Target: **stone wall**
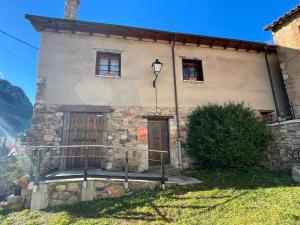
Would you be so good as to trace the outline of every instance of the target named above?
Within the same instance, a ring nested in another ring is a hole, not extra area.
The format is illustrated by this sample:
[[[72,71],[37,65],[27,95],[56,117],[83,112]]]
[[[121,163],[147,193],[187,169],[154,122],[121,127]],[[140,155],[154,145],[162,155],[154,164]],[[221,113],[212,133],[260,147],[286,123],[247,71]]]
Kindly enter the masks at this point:
[[[62,141],[63,122],[63,118],[64,114],[61,112],[57,112],[57,107],[52,105],[48,105],[37,103],[34,107],[33,115],[32,120],[32,124],[30,129],[27,135],[28,146],[60,146]],[[48,150],[44,152],[42,160],[41,173],[45,172],[50,169],[59,168],[59,164],[60,160],[57,156],[61,155],[60,154],[60,150],[55,148],[53,152],[52,149],[48,149]],[[48,157],[52,154],[54,156],[51,161],[50,158],[45,158]],[[32,147],[29,151],[33,150]]]
[[[277,45],[277,50],[283,75],[284,81],[285,79],[285,84],[289,99],[292,103],[294,107],[295,113],[297,118],[300,118],[300,62],[299,64],[300,58],[300,34],[299,30],[300,24],[300,13],[292,19],[281,25],[273,32],[273,36],[275,41]]]
[[[139,136],[139,130],[147,130],[147,119],[142,116],[155,115],[155,108],[151,107],[114,107],[115,111],[107,116],[108,118],[108,128],[107,145],[110,145],[118,147],[126,147],[134,149],[143,150],[141,151],[130,151],[129,156],[131,163],[130,170],[137,171],[143,171],[148,169],[148,139],[147,132],[144,136]],[[169,150],[170,148],[171,165],[178,168],[178,155],[176,145],[176,131],[175,108],[167,107],[159,107],[158,112],[159,116],[171,116],[169,120]],[[121,167],[124,163],[124,152],[120,149],[117,154],[114,155],[115,159],[109,160],[115,164],[111,167]]]
[[[292,167],[295,162],[293,159],[292,154],[293,150],[300,147],[300,119],[276,123],[269,125],[269,127],[273,135],[273,139],[268,147],[263,165],[272,170],[279,171],[289,171]]]
[[[104,120],[106,120],[106,129],[104,132],[105,139],[102,144],[109,146],[114,146],[114,148],[105,149],[102,153],[107,157],[102,160],[102,167],[107,170],[123,171],[125,166],[125,149],[129,149],[129,172],[140,172],[148,170],[148,137],[147,133],[143,136],[138,136],[141,129],[147,130],[147,120],[144,116],[155,114],[155,108],[151,107],[112,107],[115,111],[103,114]],[[290,170],[293,163],[291,154],[294,148],[300,147],[300,120],[293,120],[269,125],[274,137],[267,150],[265,159],[262,164],[273,170]],[[62,144],[64,113],[59,111],[59,106],[39,104],[35,104],[32,122],[32,126],[28,134],[28,140],[30,145],[43,145],[58,146]],[[172,168],[178,168],[179,162],[178,150],[176,145],[177,133],[175,108],[167,107],[159,107],[157,113],[161,116],[171,116],[169,120],[169,138],[170,160]],[[59,156],[51,159],[44,156],[51,156],[49,155],[60,156],[60,151],[56,148],[52,153],[49,149],[43,156],[42,163],[42,172],[56,168],[61,168]],[[188,116],[192,113],[193,108],[180,108],[179,112],[180,128],[182,144],[186,142]],[[183,168],[190,168],[193,162],[187,154],[183,144],[182,150]]]
[[[147,118],[144,116],[155,115],[155,108],[151,107],[112,107],[114,112],[108,113],[103,113],[103,118],[106,124],[104,132],[104,137],[103,144],[107,146],[114,146],[114,148],[105,149],[105,154],[109,157],[102,160],[104,169],[111,170],[123,171],[125,163],[125,147],[129,149],[129,171],[144,171],[148,169],[148,134],[139,135],[140,130],[147,130]],[[63,140],[64,112],[60,112],[60,105],[46,105],[42,103],[37,103],[34,108],[31,128],[28,134],[28,139],[29,145],[33,146],[42,145],[59,146],[63,144]],[[176,144],[177,135],[177,131],[175,111],[175,107],[158,107],[158,116],[169,116],[169,136],[170,162],[173,167],[178,168],[178,152]],[[192,110],[191,108],[180,108],[180,123],[181,137],[184,142],[187,130],[187,124],[188,116]],[[45,171],[50,168],[60,168],[60,161],[58,157],[52,159],[43,157],[42,164],[42,170]],[[49,155],[60,156],[60,150],[55,149],[52,153],[50,149],[44,156],[51,156]],[[185,167],[189,166],[186,162]],[[182,156],[187,159],[185,155]]]
[[[84,201],[90,201],[105,198],[112,198],[119,197],[144,189],[151,189],[158,188],[160,184],[159,182],[143,181],[129,181],[128,186],[128,190],[125,189],[124,182],[121,180],[97,179],[89,180],[86,182],[76,179],[78,180],[51,181],[40,183],[38,188],[32,192],[31,210],[38,210],[53,206],[65,204],[73,204],[77,202]]]

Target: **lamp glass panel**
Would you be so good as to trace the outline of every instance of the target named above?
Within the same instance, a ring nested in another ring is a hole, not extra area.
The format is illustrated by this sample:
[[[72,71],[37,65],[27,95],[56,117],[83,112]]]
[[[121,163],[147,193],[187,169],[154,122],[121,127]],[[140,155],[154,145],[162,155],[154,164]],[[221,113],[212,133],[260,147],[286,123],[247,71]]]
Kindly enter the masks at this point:
[[[162,64],[155,63],[154,66],[154,72],[160,72],[162,65]]]

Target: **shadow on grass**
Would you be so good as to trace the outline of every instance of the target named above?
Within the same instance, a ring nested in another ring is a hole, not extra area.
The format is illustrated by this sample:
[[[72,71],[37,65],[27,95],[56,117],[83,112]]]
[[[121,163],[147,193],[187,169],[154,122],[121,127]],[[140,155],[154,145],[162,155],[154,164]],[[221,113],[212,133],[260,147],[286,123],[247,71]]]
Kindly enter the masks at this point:
[[[111,218],[115,219],[138,220],[144,220],[148,221],[161,220],[167,222],[171,221],[167,218],[166,218],[164,214],[160,212],[159,208],[153,203],[161,194],[159,191],[143,191],[132,195],[114,199],[104,199],[95,201],[91,204],[90,202],[83,202],[76,204],[68,206],[61,206],[54,208],[47,209],[46,212],[57,212],[64,211],[73,217],[78,218]],[[137,209],[139,209],[143,207],[149,207],[153,210],[142,211]]]
[[[181,189],[180,187],[176,187],[164,192],[154,191],[148,191],[140,192],[131,196],[114,199],[106,199],[95,201],[92,204],[88,202],[84,202],[68,206],[63,206],[46,210],[48,212],[58,212],[65,211],[71,216],[76,219],[81,218],[97,219],[102,218],[129,220],[149,221],[161,221],[169,223],[174,222],[173,218],[169,218],[164,210],[175,209],[179,210],[188,209],[203,209],[199,212],[204,213],[216,209],[216,208],[247,194],[247,190],[235,195],[222,197],[220,196],[216,198],[212,195],[211,199],[222,200],[212,205],[185,205],[185,203],[180,204],[176,201],[173,203],[157,203],[157,200],[161,198],[168,199],[172,199],[177,193],[178,188]],[[185,198],[188,200],[192,198]],[[144,206],[146,209],[142,210]],[[183,197],[178,199],[184,199]]]
[[[171,218],[167,210],[177,210],[178,213],[185,209],[196,209],[200,213],[206,213],[225,205],[230,202],[242,197],[253,189],[262,188],[295,186],[288,174],[267,172],[258,170],[260,171],[204,171],[186,172],[191,176],[201,179],[205,183],[181,187],[172,187],[163,192],[157,190],[149,191],[144,191],[133,194],[133,195],[115,199],[105,199],[92,202],[83,202],[68,206],[63,206],[47,209],[46,212],[59,212],[64,211],[75,219],[86,218],[104,218],[130,220],[154,221],[173,222],[175,218]],[[222,196],[204,196],[190,195],[186,193],[198,192],[211,190],[216,188],[221,189],[229,189],[240,190],[230,195],[226,194]]]
[[[204,188],[210,189],[214,188],[225,189],[232,188],[237,190],[244,189],[270,188],[277,187],[287,187],[296,186],[297,184],[293,182],[290,173],[274,172],[263,170],[258,169],[256,170],[209,170],[189,171],[185,172],[185,175],[194,177],[199,179],[204,182]]]

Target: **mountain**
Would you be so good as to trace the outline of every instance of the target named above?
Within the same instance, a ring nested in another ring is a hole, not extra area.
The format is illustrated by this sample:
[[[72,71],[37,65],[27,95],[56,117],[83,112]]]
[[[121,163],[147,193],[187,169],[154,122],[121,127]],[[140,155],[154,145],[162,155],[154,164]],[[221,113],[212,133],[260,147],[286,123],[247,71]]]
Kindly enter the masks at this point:
[[[19,133],[29,128],[31,123],[32,114],[33,108],[31,103],[28,98],[24,92],[20,87],[14,86],[6,80],[0,79],[0,136],[14,136]]]

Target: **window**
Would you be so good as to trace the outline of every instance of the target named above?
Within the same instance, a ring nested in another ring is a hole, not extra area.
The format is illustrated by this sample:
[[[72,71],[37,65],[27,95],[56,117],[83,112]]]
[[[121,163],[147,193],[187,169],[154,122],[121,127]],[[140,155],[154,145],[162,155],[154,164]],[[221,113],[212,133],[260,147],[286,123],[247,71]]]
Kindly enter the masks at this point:
[[[120,58],[121,60],[121,56],[120,54],[110,53],[97,52],[96,67],[96,76],[113,77],[120,77],[121,74],[120,73],[121,63]]]
[[[186,80],[195,81],[204,81],[203,74],[202,61],[200,60],[196,60],[184,59],[182,60],[183,70],[183,80],[188,81]]]
[[[272,122],[274,118],[273,117],[273,111],[261,111],[259,112],[261,117],[264,122]]]

